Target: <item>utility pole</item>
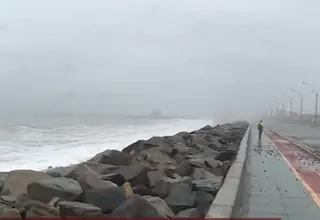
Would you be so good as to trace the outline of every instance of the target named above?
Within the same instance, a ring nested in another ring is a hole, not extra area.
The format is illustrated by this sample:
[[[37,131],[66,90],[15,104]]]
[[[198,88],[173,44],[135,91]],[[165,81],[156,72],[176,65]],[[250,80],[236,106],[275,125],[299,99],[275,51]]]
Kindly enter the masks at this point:
[[[279,116],[279,104],[277,102],[276,111],[276,116]]]
[[[303,116],[303,97],[302,94],[300,98],[301,98],[300,102],[301,100],[300,113],[300,120],[302,120]]]
[[[316,91],[316,98],[315,111],[315,125],[317,125],[317,119],[318,109],[317,111],[318,105],[318,91]]]
[[[292,97],[290,100],[290,115],[292,118],[292,112],[293,114],[292,107]]]
[[[282,115],[284,118],[285,114],[285,105],[283,103],[282,108]]]

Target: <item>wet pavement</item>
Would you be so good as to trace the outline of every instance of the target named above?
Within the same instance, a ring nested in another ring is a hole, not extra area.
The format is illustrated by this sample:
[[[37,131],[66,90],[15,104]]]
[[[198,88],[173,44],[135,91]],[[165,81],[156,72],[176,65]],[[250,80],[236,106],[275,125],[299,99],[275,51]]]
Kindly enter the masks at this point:
[[[312,198],[309,193],[275,147],[271,143],[265,135],[259,142],[257,132],[254,128],[252,131],[252,145],[250,150],[248,159],[250,172],[248,178],[251,185],[249,192],[249,203],[248,212],[245,217],[279,217],[284,220],[297,220],[306,219],[304,220],[320,219],[320,210],[316,203]]]

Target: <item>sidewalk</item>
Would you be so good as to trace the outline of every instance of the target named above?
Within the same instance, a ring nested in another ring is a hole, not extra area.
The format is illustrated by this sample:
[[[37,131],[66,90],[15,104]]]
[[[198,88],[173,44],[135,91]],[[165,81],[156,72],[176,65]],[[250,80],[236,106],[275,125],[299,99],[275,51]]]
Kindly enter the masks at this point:
[[[290,169],[284,160],[275,148],[269,142],[266,136],[263,136],[262,140],[258,142],[258,136],[257,132],[254,128],[252,131],[252,145],[248,156],[250,173],[248,178],[251,185],[248,192],[249,196],[248,212],[246,217],[280,217],[284,220],[307,220],[320,219],[320,210],[316,204],[311,198],[301,183]]]

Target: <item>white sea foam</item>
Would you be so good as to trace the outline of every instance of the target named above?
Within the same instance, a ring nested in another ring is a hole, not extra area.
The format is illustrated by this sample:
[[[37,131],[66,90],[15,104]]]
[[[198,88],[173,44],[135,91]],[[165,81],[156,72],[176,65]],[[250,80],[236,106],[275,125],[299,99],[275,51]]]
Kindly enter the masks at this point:
[[[159,121],[152,123],[126,123],[116,124],[116,123],[101,125],[75,125],[47,127],[38,127],[23,125],[17,125],[8,127],[2,130],[0,140],[0,171],[7,171],[17,169],[29,169],[42,170],[48,168],[48,166],[64,166],[84,161],[95,155],[95,154],[107,149],[115,149],[120,150],[139,139],[147,139],[153,136],[157,136],[172,135],[178,132],[196,130],[208,124],[212,125],[212,120],[185,120],[169,120]]]

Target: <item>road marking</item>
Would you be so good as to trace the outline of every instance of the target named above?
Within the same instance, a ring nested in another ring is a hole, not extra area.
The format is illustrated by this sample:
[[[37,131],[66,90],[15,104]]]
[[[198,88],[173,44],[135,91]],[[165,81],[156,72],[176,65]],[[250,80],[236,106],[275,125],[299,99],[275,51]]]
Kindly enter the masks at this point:
[[[305,188],[311,197],[320,209],[320,199],[317,194],[317,193],[313,191],[313,190],[304,180],[301,176],[291,164],[280,151],[276,146],[274,143],[272,143],[273,145],[277,150],[281,156],[287,164],[292,171],[302,184]],[[320,175],[318,172],[317,171],[318,175]]]

